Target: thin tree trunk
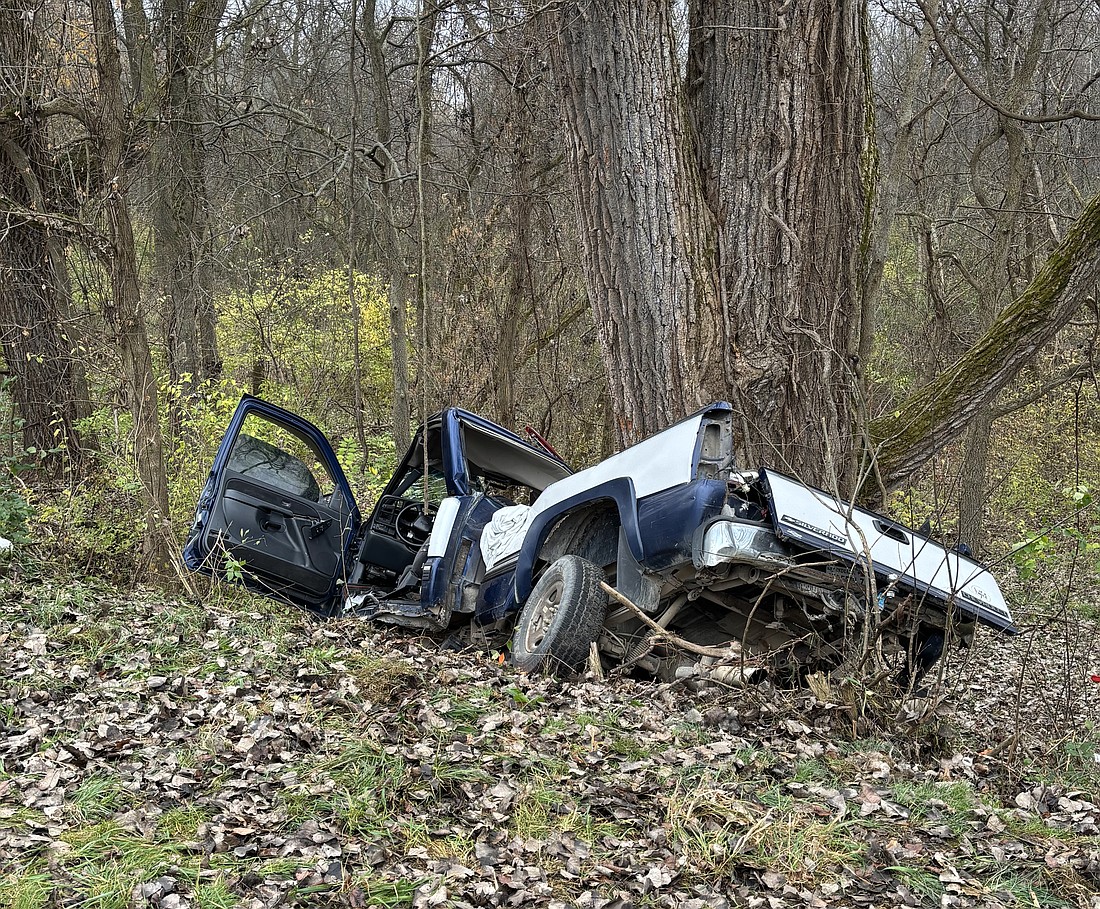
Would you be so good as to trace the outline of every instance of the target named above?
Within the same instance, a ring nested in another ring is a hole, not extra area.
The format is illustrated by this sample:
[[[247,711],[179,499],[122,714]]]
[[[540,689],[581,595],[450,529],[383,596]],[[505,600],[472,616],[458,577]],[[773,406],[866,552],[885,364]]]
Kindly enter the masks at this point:
[[[497,343],[491,359],[495,407],[498,420],[507,427],[514,427],[516,420],[516,399],[515,380],[520,332],[525,313],[533,304],[534,290],[530,264],[531,260],[533,191],[530,137],[535,129],[527,95],[530,75],[526,69],[526,62],[531,56],[531,35],[526,33],[517,53],[508,61],[514,69],[510,77],[511,87],[507,120],[510,125],[512,192],[509,206],[512,237],[507,257],[508,274],[506,291],[497,323],[498,327]]]
[[[389,266],[387,297],[393,381],[393,432],[396,448],[401,453],[411,442],[411,418],[408,351],[408,308],[406,256],[396,222],[393,181],[399,176],[392,155],[391,101],[381,37],[376,22],[376,0],[364,0],[364,31],[368,60],[371,70],[376,132],[380,153],[383,157],[382,183],[379,189],[381,229],[380,246],[381,257]]]
[[[858,353],[861,370],[866,368],[873,351],[877,308],[880,300],[882,279],[890,245],[890,239],[897,212],[901,185],[909,170],[909,150],[914,127],[913,114],[917,90],[928,74],[928,55],[932,40],[932,25],[926,21],[918,35],[909,63],[897,112],[898,126],[886,174],[879,182],[877,189],[877,203],[861,293],[860,322]],[[938,15],[939,0],[934,0],[930,7],[930,16]]]
[[[973,317],[979,330],[986,329],[1000,310],[1015,296],[1018,276],[1013,273],[1011,258],[1021,224],[1020,215],[1031,170],[1027,136],[1021,123],[1003,113],[997,113],[995,129],[986,142],[979,142],[971,158],[971,188],[977,201],[983,206],[992,226],[992,242],[988,251],[986,277],[987,291],[979,296]],[[987,495],[987,469],[994,418],[992,399],[975,412],[974,420],[965,437],[962,463],[960,469],[959,536],[975,553],[982,554],[985,544],[985,507]],[[1008,72],[987,71],[986,78],[990,84],[999,83],[1004,86],[1002,105],[1004,111],[1019,113],[1025,109],[1028,93],[1035,78],[1047,34],[1053,0],[1040,0],[1020,64]],[[978,171],[982,155],[999,139],[1004,140],[1005,164],[998,170],[997,195],[992,197],[981,184]],[[930,32],[938,8],[938,4],[925,9],[925,29]]]
[[[226,0],[202,5],[201,16],[187,0],[163,0],[162,27],[165,73],[161,95],[145,101],[159,107],[158,125],[152,146],[150,175],[153,182],[153,228],[157,280],[165,302],[169,375],[172,382],[193,385],[220,373],[220,359],[217,351],[210,267],[211,259],[208,200],[205,182],[205,149],[201,131],[206,105],[199,64],[212,45],[215,28],[224,10]]]
[[[429,179],[432,154],[432,68],[430,54],[439,18],[439,6],[431,0],[424,0],[416,22],[416,41],[417,51],[415,77],[415,93],[418,122],[416,134],[416,204],[419,250],[416,278],[416,303],[419,332],[419,367],[417,376],[421,397],[421,418],[425,421],[433,408],[431,382],[434,364],[438,362],[440,319],[429,311],[429,216],[427,205],[426,183]]]
[[[365,470],[369,462],[369,456],[365,424],[361,338],[361,305],[356,285],[358,276],[357,164],[358,160],[359,104],[358,84],[355,69],[359,42],[358,29],[358,9],[357,0],[352,0],[348,18],[350,39],[348,75],[351,98],[350,125],[350,153],[348,159],[347,210],[347,285],[352,329],[354,386],[353,390],[356,436],[360,445],[360,470]]]
[[[106,194],[104,204],[111,247],[109,261],[111,292],[104,304],[105,315],[116,336],[131,398],[136,466],[146,496],[147,522],[144,551],[148,563],[156,573],[162,572],[168,565],[167,541],[168,496],[163,447],[158,415],[158,395],[142,307],[133,233],[126,193],[128,179],[123,158],[127,123],[122,94],[121,73],[116,25],[110,0],[91,0],[98,83],[98,108],[94,137],[99,152]]]
[[[987,466],[994,420],[992,405],[987,405],[977,413],[966,433],[962,462],[959,472],[959,521],[958,525],[959,539],[975,553],[981,553],[984,548],[985,508],[988,500],[987,479]]]

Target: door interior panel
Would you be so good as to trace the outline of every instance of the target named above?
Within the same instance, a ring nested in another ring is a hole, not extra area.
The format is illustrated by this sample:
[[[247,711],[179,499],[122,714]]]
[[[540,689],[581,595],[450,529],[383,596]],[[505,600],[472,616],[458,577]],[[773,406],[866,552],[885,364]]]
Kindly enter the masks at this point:
[[[325,597],[330,590],[333,576],[337,575],[342,551],[342,536],[349,519],[347,509],[313,501],[259,484],[227,471],[223,493],[216,505],[207,528],[207,545],[211,552],[222,548],[244,563],[246,572],[271,583],[272,589],[304,594],[308,597]]]

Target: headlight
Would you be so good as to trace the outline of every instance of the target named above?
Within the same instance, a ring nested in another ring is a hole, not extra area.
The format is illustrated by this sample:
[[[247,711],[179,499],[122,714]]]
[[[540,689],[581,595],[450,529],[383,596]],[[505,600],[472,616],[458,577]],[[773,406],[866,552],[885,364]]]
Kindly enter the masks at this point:
[[[697,568],[714,567],[722,563],[733,562],[764,564],[773,566],[790,564],[786,553],[772,531],[758,525],[734,521],[719,520],[706,527],[693,549],[693,562]]]

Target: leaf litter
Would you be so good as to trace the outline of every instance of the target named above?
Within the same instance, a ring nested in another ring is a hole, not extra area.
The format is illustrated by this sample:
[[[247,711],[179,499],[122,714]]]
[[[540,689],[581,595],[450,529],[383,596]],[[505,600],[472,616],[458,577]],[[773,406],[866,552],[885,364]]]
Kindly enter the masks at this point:
[[[1058,906],[1100,909],[1100,738],[1097,689],[1083,673],[1079,692],[1064,685],[1063,661],[1024,665],[1024,655],[1061,650],[1056,627],[1041,646],[985,641],[944,668],[951,681],[940,700],[889,710],[819,678],[800,690],[659,684],[622,678],[565,680],[518,673],[492,656],[439,651],[435,642],[356,622],[321,623],[249,597],[197,605],[101,589],[4,580],[0,646],[6,656],[0,717],[0,906],[204,907],[367,906],[723,907]],[[1045,685],[1063,700],[1032,696]]]

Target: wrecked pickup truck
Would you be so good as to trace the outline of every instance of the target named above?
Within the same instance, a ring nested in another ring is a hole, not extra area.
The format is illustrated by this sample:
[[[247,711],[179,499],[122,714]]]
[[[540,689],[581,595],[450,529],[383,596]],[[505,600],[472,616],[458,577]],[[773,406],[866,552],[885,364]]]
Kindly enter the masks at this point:
[[[771,469],[744,470],[734,464],[732,405],[718,402],[588,469],[573,472],[546,444],[539,448],[492,422],[457,408],[446,409],[423,425],[365,521],[329,441],[310,422],[258,398],[245,396],[236,410],[205,485],[183,556],[189,568],[239,580],[255,590],[326,616],[348,616],[449,633],[453,643],[510,648],[511,660],[522,669],[576,670],[589,661],[663,679],[722,669],[712,652],[739,652],[794,674],[838,665],[859,639],[895,656],[902,676],[912,679],[935,663],[948,640],[965,640],[977,622],[1013,634],[1011,615],[995,580],[984,566],[882,515],[864,510]]]

